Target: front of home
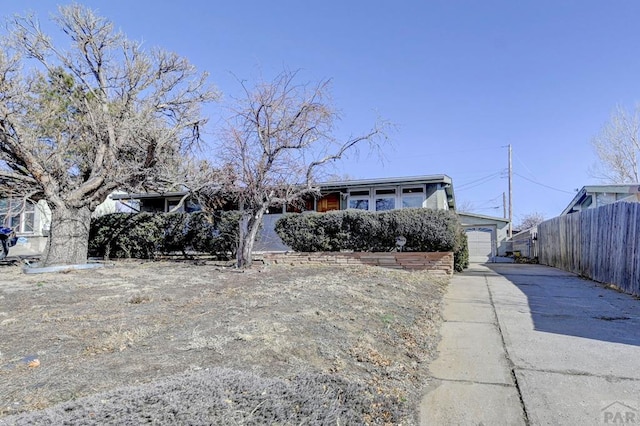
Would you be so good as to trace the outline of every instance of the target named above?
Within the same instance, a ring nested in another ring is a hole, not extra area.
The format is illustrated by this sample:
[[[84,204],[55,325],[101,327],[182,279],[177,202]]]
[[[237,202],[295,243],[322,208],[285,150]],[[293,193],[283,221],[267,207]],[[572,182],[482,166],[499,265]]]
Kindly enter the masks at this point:
[[[381,211],[408,208],[424,207],[439,210],[455,210],[455,202],[452,179],[445,175],[426,175],[422,176],[355,180],[319,183],[321,196],[306,203],[306,210],[323,213],[329,211],[353,209],[372,211]],[[255,251],[282,251],[291,250],[280,239],[274,230],[276,221],[286,212],[285,207],[269,208],[269,213],[264,216],[262,233],[256,240]]]
[[[397,209],[421,207],[442,210],[455,210],[455,202],[452,179],[445,174],[406,177],[350,180],[319,183],[320,197],[305,200],[302,207],[291,208],[291,206],[272,206],[264,216],[262,231],[256,242],[255,249],[259,251],[281,251],[288,250],[274,231],[275,223],[286,211],[309,211],[322,213],[336,210],[357,209],[371,211],[381,211]],[[143,212],[194,211],[198,209],[197,205],[188,199],[184,200],[186,192],[163,193],[119,194],[111,196],[114,201]]]
[[[441,174],[406,177],[333,181],[319,184],[320,196],[306,200],[301,207],[272,206],[263,219],[263,227],[255,246],[255,251],[286,251],[290,248],[284,245],[274,230],[276,221],[287,211],[308,211],[321,213],[335,210],[358,209],[372,212],[408,208],[428,208],[436,210],[455,210],[455,200],[452,180],[449,176]],[[467,234],[471,261],[478,262],[491,262],[497,257],[506,255],[509,251],[506,244],[508,224],[507,219],[460,212],[460,221]],[[165,193],[115,193],[95,211],[94,216],[115,212],[166,212],[170,211],[191,212],[199,210],[199,206],[187,197],[188,193],[176,191]],[[15,228],[20,238],[18,245],[12,250],[12,254],[32,254],[41,253],[45,246],[51,219],[51,214],[45,202],[30,203],[8,216],[5,207],[5,223]]]

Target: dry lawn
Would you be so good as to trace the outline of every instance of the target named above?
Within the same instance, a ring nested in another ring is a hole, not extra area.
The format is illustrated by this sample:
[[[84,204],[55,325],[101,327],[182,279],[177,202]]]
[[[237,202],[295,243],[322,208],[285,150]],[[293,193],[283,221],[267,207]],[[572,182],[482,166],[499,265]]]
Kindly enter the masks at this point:
[[[260,378],[289,381],[309,374],[367,389],[375,396],[361,414],[362,424],[416,424],[416,404],[429,377],[427,366],[437,345],[442,295],[448,280],[420,272],[408,272],[374,267],[280,266],[259,266],[243,272],[206,262],[153,262],[125,261],[100,269],[36,275],[23,274],[18,266],[0,266],[0,424],[21,419],[12,416],[128,386],[158,383],[184,373],[230,370]],[[242,415],[233,421],[237,424],[260,423],[252,410],[253,421]],[[212,418],[210,423],[224,423]]]

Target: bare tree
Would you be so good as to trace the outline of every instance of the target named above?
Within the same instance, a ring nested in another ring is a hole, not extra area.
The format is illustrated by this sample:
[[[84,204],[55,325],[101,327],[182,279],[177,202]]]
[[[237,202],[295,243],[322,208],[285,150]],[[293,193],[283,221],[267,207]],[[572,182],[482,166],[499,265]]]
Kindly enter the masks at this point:
[[[592,145],[599,160],[589,171],[592,176],[598,178],[607,183],[639,183],[639,172],[638,163],[640,151],[640,104],[633,112],[627,112],[621,107],[617,107],[609,120],[603,127],[598,135],[592,139]]]
[[[200,138],[200,130],[206,121],[200,114],[200,105],[218,98],[217,92],[206,84],[206,73],[198,73],[186,59],[159,49],[143,50],[141,44],[130,40],[115,30],[112,23],[80,5],[60,7],[54,21],[71,42],[68,50],[58,46],[41,29],[35,16],[15,17],[7,23],[7,33],[0,41],[2,48],[0,52],[0,185],[6,192],[36,199],[45,199],[52,211],[52,221],[48,245],[43,261],[45,265],[86,263],[90,214],[115,189],[131,191],[176,188],[184,178],[180,160]]]
[[[526,230],[534,227],[542,223],[545,219],[543,214],[538,212],[534,212],[529,214],[524,215],[520,223],[515,227],[521,231]]]
[[[244,213],[237,258],[237,266],[242,267],[251,265],[253,245],[264,215],[268,208],[275,205],[286,206],[299,200],[303,197],[320,193],[317,184],[323,167],[341,158],[350,151],[356,151],[363,142],[376,150],[385,136],[383,124],[377,124],[365,134],[350,137],[343,141],[337,140],[333,134],[335,121],[340,117],[332,107],[329,98],[329,80],[324,80],[314,85],[296,83],[297,72],[283,71],[272,82],[261,82],[250,88],[241,83],[246,95],[232,111],[232,116],[227,125],[217,153],[226,177],[220,180],[227,189],[223,193],[234,194],[236,201]]]
[[[456,211],[459,213],[473,213],[476,209],[475,204],[471,201],[467,200],[463,200],[457,203],[456,204]]]

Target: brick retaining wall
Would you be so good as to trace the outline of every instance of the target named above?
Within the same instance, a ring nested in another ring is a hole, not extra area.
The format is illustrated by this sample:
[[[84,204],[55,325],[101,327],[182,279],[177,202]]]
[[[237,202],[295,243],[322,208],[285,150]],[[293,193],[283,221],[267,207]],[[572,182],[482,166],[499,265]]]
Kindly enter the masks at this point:
[[[287,252],[283,253],[264,253],[260,256],[266,263],[281,264],[291,264],[295,265],[306,264],[360,264],[378,266],[397,269],[416,270],[428,270],[435,273],[447,275],[452,275],[454,268],[454,257],[452,252],[333,252]]]

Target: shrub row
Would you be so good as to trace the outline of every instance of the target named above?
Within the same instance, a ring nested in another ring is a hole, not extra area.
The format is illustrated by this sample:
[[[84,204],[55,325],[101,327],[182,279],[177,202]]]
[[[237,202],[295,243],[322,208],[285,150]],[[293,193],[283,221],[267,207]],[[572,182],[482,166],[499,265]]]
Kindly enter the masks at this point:
[[[460,271],[468,265],[468,252],[466,236],[455,213],[447,211],[417,208],[381,212],[377,213],[357,210],[334,211],[320,214],[312,213],[285,215],[276,222],[276,231],[284,243],[296,251],[306,252],[325,251],[339,251],[343,250],[383,252],[397,250],[397,238],[401,236],[407,239],[402,251],[427,252],[439,252],[450,251],[454,252],[455,270]]]
[[[181,252],[185,254],[189,251],[211,254],[220,259],[227,259],[235,256],[238,240],[240,213],[236,211],[209,213],[202,212],[192,213],[114,213],[92,219],[89,243],[89,255],[107,258],[135,258],[150,259],[161,253]]]

